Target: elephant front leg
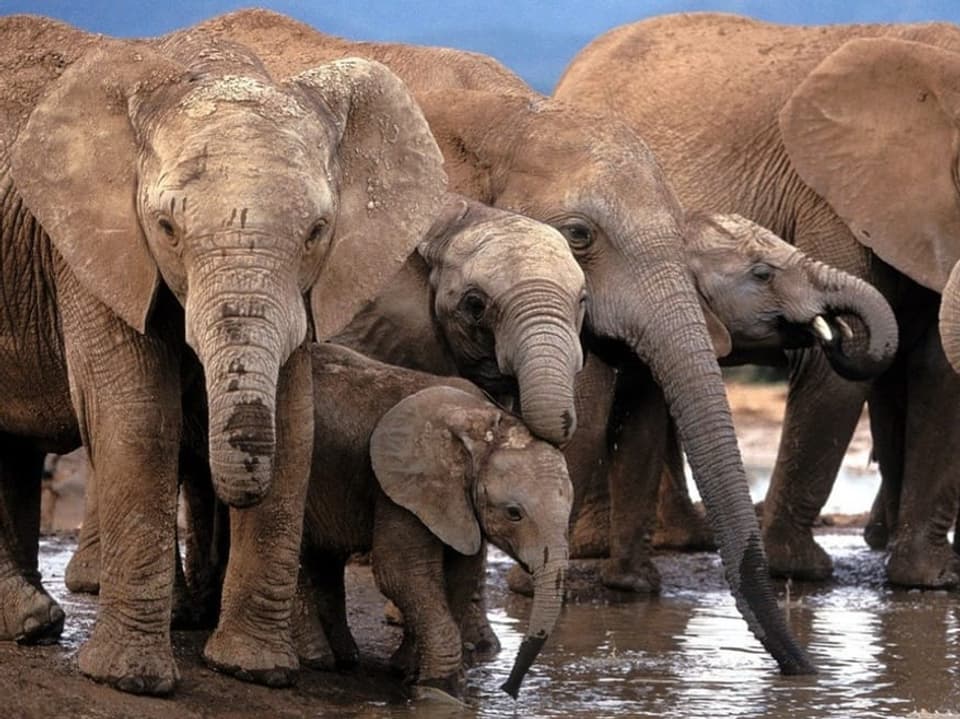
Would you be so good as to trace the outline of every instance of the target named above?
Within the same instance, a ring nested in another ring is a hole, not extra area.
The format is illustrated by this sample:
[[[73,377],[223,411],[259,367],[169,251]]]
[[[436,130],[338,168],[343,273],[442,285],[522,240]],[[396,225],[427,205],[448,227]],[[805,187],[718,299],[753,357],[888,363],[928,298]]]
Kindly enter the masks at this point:
[[[40,479],[44,453],[21,448],[5,441],[0,454],[0,640],[13,640],[23,643],[44,643],[55,641],[61,634],[65,614],[55,601],[42,587],[37,562],[38,540],[40,517]]]
[[[300,659],[303,664],[315,669],[350,669],[356,666],[359,660],[359,652],[347,622],[344,576],[346,563],[344,557],[320,551],[308,549],[302,555],[297,602],[298,607],[294,637]]]
[[[72,592],[98,594],[100,587],[100,538],[98,504],[95,473],[88,470],[84,493],[84,516],[78,539],[78,545],[65,570],[65,585]]]
[[[680,444],[671,422],[666,445],[666,459],[659,485],[657,504],[657,523],[653,538],[653,547],[658,548],[680,549],[689,551],[708,550],[716,550],[717,546],[712,530],[703,513],[697,511],[689,495]]]
[[[299,665],[292,639],[292,617],[297,581],[304,508],[313,442],[312,376],[308,350],[301,346],[281,369],[277,390],[276,451],[272,483],[264,499],[252,508],[230,510],[230,551],[223,587],[219,624],[204,648],[204,659],[213,667],[241,679],[271,686],[289,686],[295,681]]]
[[[454,553],[447,560],[446,574],[447,600],[452,614],[460,629],[466,661],[470,663],[490,660],[498,654],[501,648],[500,642],[487,617],[486,594],[486,561],[487,543],[483,540],[479,553],[468,557]]]
[[[655,525],[659,484],[666,453],[668,418],[666,405],[660,390],[648,376],[634,379],[624,384],[618,384],[608,482],[610,489],[610,556],[604,563],[601,573],[603,584],[609,588],[642,593],[655,593],[660,591],[661,577],[652,560],[652,537]]]
[[[960,585],[960,560],[947,540],[947,534],[956,516],[960,497],[960,486],[953,453],[960,444],[960,379],[948,364],[935,326],[931,326],[922,343],[910,352],[908,363],[908,394],[904,446],[904,467],[898,518],[887,564],[889,582],[900,586],[946,588]]]
[[[855,383],[843,379],[833,372],[820,350],[809,350],[793,363],[782,434],[776,463],[764,503],[762,533],[771,574],[805,580],[824,580],[832,574],[832,560],[813,538],[812,528],[829,495],[863,407],[869,388],[868,383]]]

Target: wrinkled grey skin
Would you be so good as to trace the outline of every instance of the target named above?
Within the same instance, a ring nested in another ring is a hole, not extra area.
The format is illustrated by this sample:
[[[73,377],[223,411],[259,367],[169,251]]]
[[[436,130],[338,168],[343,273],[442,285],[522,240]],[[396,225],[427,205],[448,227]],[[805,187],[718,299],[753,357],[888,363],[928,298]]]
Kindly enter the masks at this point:
[[[810,27],[780,26],[729,15],[697,14],[667,16],[615,29],[581,51],[557,87],[557,96],[593,108],[610,108],[614,96],[618,115],[648,139],[683,201],[712,211],[736,212],[764,225],[814,258],[861,277],[881,289],[895,310],[900,328],[899,352],[891,367],[869,383],[852,383],[832,374],[821,351],[791,352],[791,386],[778,459],[764,505],[764,542],[776,573],[821,580],[832,573],[831,559],[813,539],[812,526],[828,494],[866,399],[884,486],[866,534],[871,545],[888,547],[887,574],[893,584],[942,587],[960,584],[960,566],[947,538],[960,493],[952,458],[941,450],[960,440],[960,383],[943,353],[937,329],[938,296],[960,254],[960,207],[955,177],[958,120],[955,85],[960,73],[960,29],[947,23]]]
[[[532,432],[559,445],[567,441],[575,430],[574,381],[583,361],[579,336],[584,313],[585,285],[583,274],[561,234],[547,225],[451,194],[423,239],[382,293],[367,305],[334,340],[384,362],[441,375],[464,375],[504,404],[516,404]],[[175,619],[181,626],[204,625],[216,612],[225,543],[217,524],[224,524],[223,514],[213,508],[213,497],[189,465],[182,485],[192,522],[186,537],[186,571],[178,590]],[[89,493],[78,549],[67,567],[65,581],[72,591],[97,592],[99,583],[99,544],[95,492]],[[487,653],[497,650],[496,637],[490,633]]]
[[[748,624],[787,673],[810,672],[814,668],[785,627],[767,577],[768,569],[738,450],[720,373],[701,311],[681,254],[682,212],[648,147],[626,126],[538,95],[490,58],[443,49],[373,43],[353,43],[325,35],[291,19],[264,11],[240,11],[205,22],[201,27],[218,35],[254,44],[277,74],[290,73],[321,58],[358,55],[384,60],[414,92],[445,155],[451,189],[496,207],[516,211],[556,227],[565,235],[586,275],[589,299],[585,321],[591,348],[615,363],[643,361],[651,368],[642,391],[622,395],[628,414],[664,428],[667,409],[675,419],[695,477],[714,524],[730,587]],[[567,450],[568,457],[584,427],[578,390],[578,430]],[[663,438],[645,439],[646,447]]]
[[[289,631],[312,437],[312,381],[306,349],[308,317],[304,293],[326,312],[311,317],[318,333],[334,333],[367,301],[413,248],[439,206],[444,184],[439,153],[419,112],[401,83],[381,65],[360,61],[336,63],[276,83],[249,50],[189,36],[151,45],[90,35],[42,18],[15,16],[0,18],[0,211],[5,304],[0,323],[0,432],[36,449],[62,452],[86,444],[94,471],[102,548],[100,611],[92,635],[77,654],[81,672],[126,691],[169,694],[178,679],[169,633],[179,455],[195,455],[231,509],[232,549],[227,567],[219,625],[203,650],[208,663],[241,677],[276,685],[291,682],[298,664]],[[37,454],[5,452],[3,458],[0,567],[0,630],[5,638],[48,640],[59,634],[63,614],[40,586],[36,562],[39,473],[30,466]],[[394,173],[378,195],[379,167],[402,166],[410,174]],[[394,131],[387,140],[371,119],[392,118]],[[209,399],[209,423],[193,408],[196,395]],[[370,253],[368,236],[386,243]],[[351,278],[360,266],[370,269],[359,281]]]
[[[373,573],[379,589],[405,613],[405,640],[394,658],[418,686],[460,696],[463,680],[460,627],[477,583],[482,580],[486,538],[534,573],[536,588],[525,645],[541,645],[551,633],[561,609],[572,489],[561,451],[534,437],[519,420],[490,403],[470,382],[426,374],[377,362],[345,348],[329,343],[312,347],[315,394],[315,444],[302,547],[301,587],[305,599],[297,638],[305,663],[324,666],[333,658],[342,665],[356,662],[357,649],[347,624],[343,578],[345,562],[352,552],[372,550]],[[521,650],[509,689],[514,692],[537,653]]]
[[[764,228],[737,215],[722,215],[688,212],[684,249],[718,356],[725,362],[736,362],[777,351],[818,344],[836,358],[837,369],[845,369],[848,359],[835,348],[846,329],[836,318],[842,313],[854,315],[869,330],[875,356],[890,351],[896,344],[897,328],[892,311],[883,296],[869,284],[812,260]],[[624,491],[612,484],[624,477],[617,472],[622,458],[636,460],[621,448],[595,464],[611,465],[611,472],[573,473],[577,502],[572,520],[571,557],[624,557],[635,570],[636,582],[607,582],[612,588],[642,592],[659,590],[660,576],[650,558],[651,545],[704,547],[713,543],[710,531],[689,500],[676,433],[672,425],[667,430],[667,457],[662,477],[640,492],[628,496],[635,502],[611,504],[611,496],[624,496]],[[594,363],[587,370],[595,384],[604,385],[603,371]],[[522,579],[514,574],[511,578],[514,588],[522,588]],[[617,543],[620,536],[634,536],[632,544]]]

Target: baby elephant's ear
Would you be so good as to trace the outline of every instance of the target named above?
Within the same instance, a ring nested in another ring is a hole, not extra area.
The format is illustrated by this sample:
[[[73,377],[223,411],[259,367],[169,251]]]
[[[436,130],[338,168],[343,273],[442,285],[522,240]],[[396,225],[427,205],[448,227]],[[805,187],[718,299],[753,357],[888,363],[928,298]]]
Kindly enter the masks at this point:
[[[726,327],[708,305],[704,303],[701,297],[701,308],[703,312],[707,327],[716,355],[718,359],[725,357],[731,353],[732,349],[732,339]]]
[[[384,415],[373,432],[370,442],[370,451],[373,469],[381,488],[392,501],[413,513],[443,542],[464,555],[473,555],[481,549],[481,534],[472,499],[473,449],[463,442],[464,427],[480,428],[487,422],[492,428],[497,409],[478,397],[458,389],[437,386],[425,389],[402,400]]]

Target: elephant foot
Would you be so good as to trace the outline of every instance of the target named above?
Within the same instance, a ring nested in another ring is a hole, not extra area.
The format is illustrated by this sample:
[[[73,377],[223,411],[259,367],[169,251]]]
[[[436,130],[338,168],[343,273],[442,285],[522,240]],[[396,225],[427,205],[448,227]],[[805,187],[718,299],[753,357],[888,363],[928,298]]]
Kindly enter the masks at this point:
[[[291,642],[275,635],[271,637],[267,632],[258,637],[230,630],[222,622],[208,639],[203,652],[204,661],[213,669],[231,675],[240,680],[272,687],[288,687],[296,683],[299,669],[297,654]]]
[[[623,591],[645,594],[654,594],[659,593],[661,585],[661,579],[659,571],[649,558],[643,559],[638,562],[629,558],[615,558],[611,557],[603,561],[601,565],[600,576],[602,584],[608,588]]]
[[[803,581],[823,581],[829,579],[833,572],[833,563],[831,558],[815,541],[810,530],[801,531],[791,528],[784,528],[773,523],[763,529],[763,539],[771,574],[776,577],[788,577]]]
[[[293,638],[300,664],[313,670],[331,671],[337,668],[338,663],[322,629],[318,624],[310,622],[308,627],[299,621],[293,632]]]
[[[528,572],[518,565],[513,565],[507,574],[507,584],[509,589],[513,592],[524,596],[533,597],[535,589],[532,575]]]
[[[890,538],[888,529],[885,523],[881,520],[874,520],[871,516],[871,519],[864,528],[863,532],[863,536],[866,543],[871,549],[878,550],[882,550],[886,548]]]
[[[98,594],[100,587],[100,560],[99,541],[90,543],[82,543],[77,547],[66,568],[64,577],[66,586],[71,592],[80,593]]]
[[[36,587],[21,576],[17,574],[0,581],[0,640],[13,640],[22,644],[48,644],[56,641],[62,632],[65,616],[63,611],[56,601],[41,588]]]
[[[463,620],[461,628],[461,635],[466,661],[470,664],[491,660],[501,651],[501,643],[489,623],[481,601],[474,600],[470,603]]]
[[[78,652],[78,664],[81,672],[95,681],[107,684],[118,690],[130,693],[160,696],[168,695],[173,692],[179,679],[179,675],[172,652],[169,635],[131,635],[130,631],[121,635],[108,632],[99,619],[92,635]]]
[[[888,579],[890,583],[901,587],[944,589],[960,586],[960,557],[953,550],[951,546],[945,543],[932,545],[927,542],[895,542],[886,565]]]
[[[461,700],[463,680],[455,675],[451,677],[436,679],[430,679],[419,682],[413,687],[413,698],[419,702],[434,702],[460,709],[470,708]]]

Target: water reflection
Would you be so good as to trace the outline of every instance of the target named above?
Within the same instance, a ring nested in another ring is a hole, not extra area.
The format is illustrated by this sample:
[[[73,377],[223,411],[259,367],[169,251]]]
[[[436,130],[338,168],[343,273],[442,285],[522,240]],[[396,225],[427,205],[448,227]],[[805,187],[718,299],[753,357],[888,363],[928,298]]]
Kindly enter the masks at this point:
[[[794,585],[790,587],[789,625],[813,656],[821,672],[817,677],[782,677],[757,640],[750,635],[728,592],[719,590],[719,580],[697,584],[670,579],[659,598],[628,604],[567,604],[557,630],[527,678],[517,702],[500,691],[522,637],[529,610],[529,599],[507,593],[503,577],[511,563],[500,553],[491,554],[491,620],[504,646],[496,661],[469,670],[468,707],[437,703],[352,705],[347,715],[369,717],[721,717],[850,717],[855,718],[945,716],[960,713],[960,607],[956,593],[893,590],[883,584],[882,553],[867,551],[857,533],[823,536],[825,548],[837,559],[839,581],[828,585]],[[43,563],[45,582],[69,612],[64,642],[71,651],[90,630],[95,604],[91,598],[73,596],[62,589],[62,574],[73,544],[44,540]],[[665,577],[719,576],[719,564],[712,554],[657,559],[667,564],[687,563]]]

